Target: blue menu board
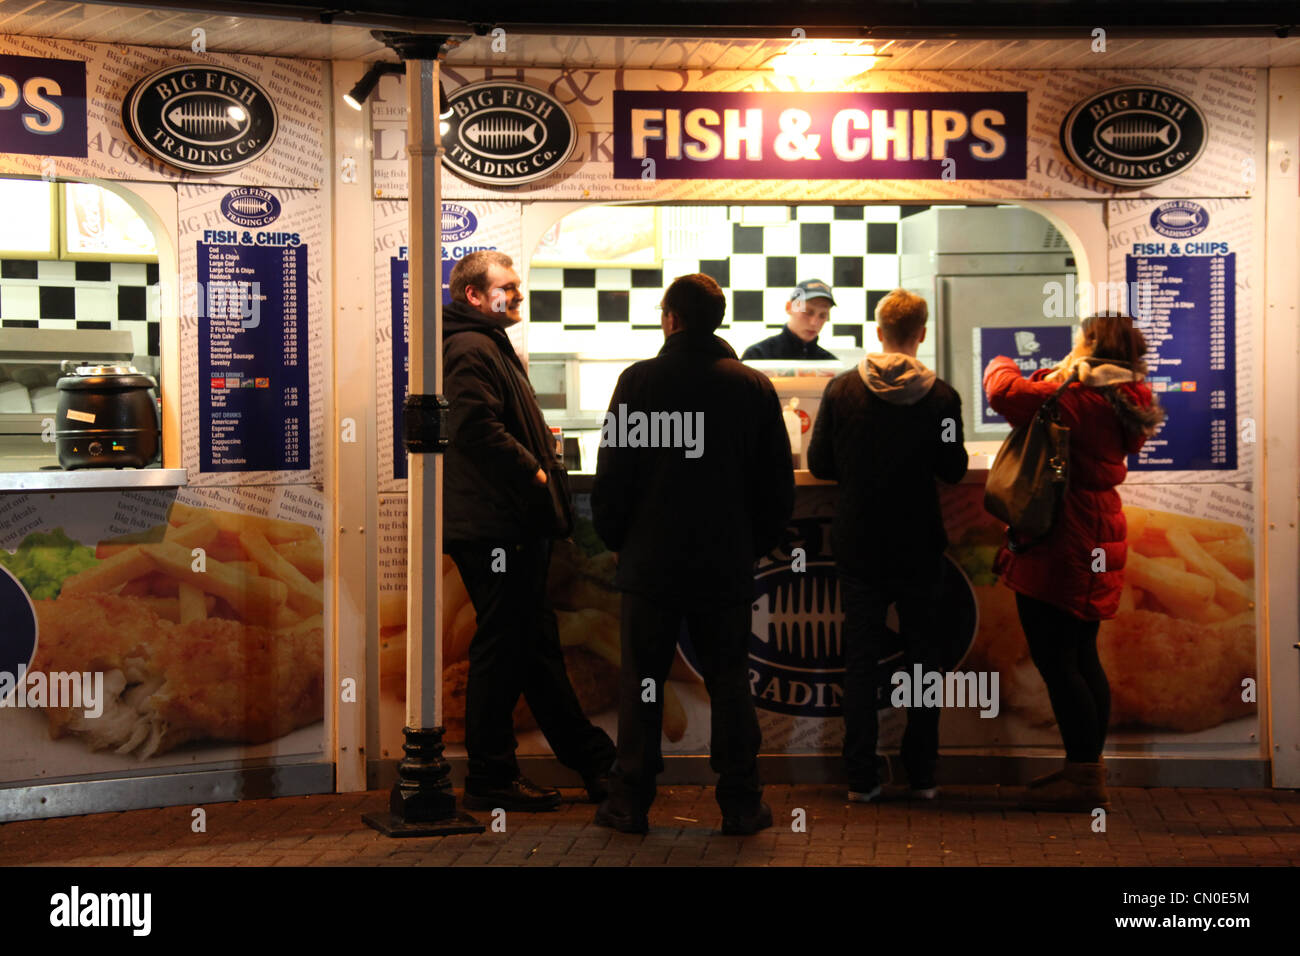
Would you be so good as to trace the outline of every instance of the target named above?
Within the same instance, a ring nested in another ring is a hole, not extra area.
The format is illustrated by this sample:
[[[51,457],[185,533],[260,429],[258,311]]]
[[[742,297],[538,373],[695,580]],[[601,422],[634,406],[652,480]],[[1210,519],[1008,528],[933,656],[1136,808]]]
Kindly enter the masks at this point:
[[[1071,352],[1073,328],[1069,325],[979,328],[975,329],[974,382],[981,383],[984,368],[990,360],[1000,355],[1011,357],[1026,377],[1039,369],[1056,367]],[[977,387],[978,403],[976,428],[990,428],[1007,425],[1005,418],[993,410],[982,387]]]
[[[404,402],[409,390],[409,264],[406,247],[401,247],[398,256],[390,257],[391,301],[391,338],[393,381],[392,389],[394,434],[393,453],[393,475],[395,479],[407,479],[407,456],[402,436]]]
[[[1215,243],[1225,254],[1213,255],[1126,256],[1126,274],[1130,289],[1137,289],[1135,318],[1147,341],[1148,381],[1167,411],[1167,420],[1137,455],[1128,457],[1131,470],[1232,470],[1237,467],[1235,349],[1235,253],[1227,253],[1227,243]]]
[[[200,427],[200,469],[211,472],[305,470],[310,468],[309,397],[307,325],[307,248],[296,233],[208,231],[204,237],[230,241],[197,243]]]
[[[394,437],[393,446],[393,477],[400,480],[408,477],[407,456],[403,439],[403,406],[409,390],[409,323],[410,291],[408,247],[401,246],[398,256],[390,257],[390,279],[393,418]],[[445,247],[441,263],[442,294],[444,305],[450,302],[449,289],[450,272],[458,259],[447,257]]]

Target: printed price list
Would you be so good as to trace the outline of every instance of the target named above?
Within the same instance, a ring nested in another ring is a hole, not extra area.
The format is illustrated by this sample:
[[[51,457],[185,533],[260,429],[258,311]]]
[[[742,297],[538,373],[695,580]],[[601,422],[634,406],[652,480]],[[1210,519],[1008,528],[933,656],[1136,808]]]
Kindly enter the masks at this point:
[[[307,338],[307,245],[258,244],[254,242],[234,244],[198,243],[198,272],[197,321],[199,334],[200,466],[204,472],[306,470],[310,467]]]
[[[1236,468],[1235,420],[1236,392],[1234,339],[1235,317],[1235,253],[1206,256],[1126,256],[1127,282],[1139,290],[1135,317],[1146,339],[1149,383],[1168,413],[1165,423],[1137,456],[1130,456],[1130,468],[1141,470],[1231,470]]]

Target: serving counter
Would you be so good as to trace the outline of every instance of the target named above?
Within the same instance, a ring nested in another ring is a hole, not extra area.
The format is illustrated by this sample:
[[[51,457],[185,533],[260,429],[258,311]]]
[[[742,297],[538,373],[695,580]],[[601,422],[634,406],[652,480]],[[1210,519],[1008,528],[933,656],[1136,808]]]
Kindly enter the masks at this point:
[[[1267,785],[1267,766],[1258,747],[1259,722],[1254,701],[1241,700],[1242,680],[1256,673],[1256,616],[1253,608],[1218,623],[1202,623],[1162,606],[1156,594],[1136,591],[1116,619],[1103,623],[1098,644],[1113,687],[1113,724],[1107,750],[1117,782],[1133,785]],[[969,443],[970,467],[961,484],[940,486],[940,500],[950,541],[941,616],[945,664],[981,690],[962,707],[945,708],[941,721],[941,778],[950,782],[1022,783],[1060,759],[1060,741],[1044,686],[1029,657],[1013,597],[991,568],[1004,530],[983,508],[983,486],[996,444]],[[756,563],[749,678],[763,734],[763,773],[769,782],[812,782],[841,780],[842,613],[830,539],[837,487],[796,470],[796,505],[782,545]],[[614,560],[591,526],[591,474],[571,474],[576,526],[572,539],[556,545],[550,590],[570,675],[588,716],[615,735],[620,596],[613,586]],[[1132,519],[1131,551],[1168,564],[1166,531],[1184,526],[1222,553],[1250,554],[1249,496],[1243,490],[1232,495],[1233,512],[1214,510],[1207,492],[1183,489],[1181,500],[1173,501],[1162,487],[1135,483],[1121,489]],[[707,765],[711,708],[685,639],[665,690],[665,782],[706,783],[713,779]],[[474,613],[452,569],[448,569],[444,614],[444,716],[454,757],[463,734],[463,696]],[[522,702],[515,715],[525,772],[540,781],[571,786]],[[404,634],[391,630],[381,650],[382,707],[400,706]],[[880,688],[882,754],[891,764],[905,726],[904,710],[891,706],[889,684]],[[1253,586],[1253,568],[1237,563],[1236,572]],[[803,548],[801,567],[791,566],[793,549]],[[400,741],[384,741],[386,749],[399,754]],[[371,782],[391,780],[391,766]]]

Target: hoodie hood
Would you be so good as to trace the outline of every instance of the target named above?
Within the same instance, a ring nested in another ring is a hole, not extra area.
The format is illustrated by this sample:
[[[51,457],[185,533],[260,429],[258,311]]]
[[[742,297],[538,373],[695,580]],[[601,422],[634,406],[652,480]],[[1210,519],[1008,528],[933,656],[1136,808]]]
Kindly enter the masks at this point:
[[[1127,431],[1149,437],[1154,434],[1165,415],[1165,411],[1138,374],[1124,365],[1085,357],[1061,365],[1044,377],[1044,381],[1061,382],[1072,373],[1077,374],[1077,381],[1085,386],[1100,389]]]
[[[1077,372],[1077,379],[1081,384],[1091,387],[1102,387],[1140,380],[1131,369],[1103,360],[1094,360],[1087,358],[1081,358],[1070,363],[1060,365],[1045,377],[1046,381],[1062,381],[1072,372]]]
[[[912,405],[920,401],[928,395],[937,378],[936,374],[911,355],[892,353],[869,353],[859,362],[858,371],[866,386],[881,399],[895,405]]]

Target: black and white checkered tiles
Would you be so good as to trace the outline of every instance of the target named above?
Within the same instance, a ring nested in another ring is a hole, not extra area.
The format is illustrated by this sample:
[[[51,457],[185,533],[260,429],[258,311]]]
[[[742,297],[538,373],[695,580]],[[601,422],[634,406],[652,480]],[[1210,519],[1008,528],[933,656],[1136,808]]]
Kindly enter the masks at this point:
[[[827,348],[855,349],[864,347],[864,332],[879,299],[899,284],[898,220],[928,207],[822,206],[792,207],[788,224],[753,226],[730,222],[714,255],[664,257],[661,269],[578,269],[534,268],[529,272],[525,308],[529,319],[528,346],[531,353],[576,352],[623,357],[654,353],[661,343],[658,303],[667,284],[679,275],[701,272],[712,276],[727,294],[728,306],[721,335],[738,351],[780,329],[788,319],[783,309],[796,282],[817,277],[831,283],[837,304],[819,342]]]
[[[6,259],[0,262],[0,328],[77,329],[126,329],[132,332],[136,356],[159,356],[159,331],[158,268],[157,264],[80,261]]]

